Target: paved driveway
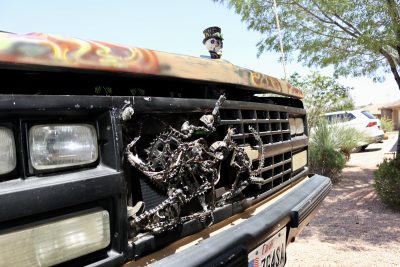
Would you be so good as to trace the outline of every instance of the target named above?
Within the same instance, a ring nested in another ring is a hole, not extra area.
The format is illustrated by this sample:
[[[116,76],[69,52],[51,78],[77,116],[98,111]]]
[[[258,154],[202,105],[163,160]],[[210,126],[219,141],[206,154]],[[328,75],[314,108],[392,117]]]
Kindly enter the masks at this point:
[[[385,140],[384,143],[371,145],[363,152],[352,154],[343,173],[344,179],[335,186],[322,205],[318,214],[310,224],[287,249],[287,266],[400,266],[400,212],[395,212],[385,207],[373,190],[373,173],[377,164],[381,162],[384,156],[391,156],[387,153],[396,144],[397,134],[391,134],[389,140]]]

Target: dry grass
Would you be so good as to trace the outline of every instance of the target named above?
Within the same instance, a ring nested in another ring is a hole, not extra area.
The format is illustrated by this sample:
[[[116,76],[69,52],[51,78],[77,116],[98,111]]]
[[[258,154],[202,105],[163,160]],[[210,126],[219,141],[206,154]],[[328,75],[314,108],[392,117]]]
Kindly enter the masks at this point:
[[[322,205],[319,212],[312,222],[300,235],[294,243],[290,244],[287,250],[288,261],[286,266],[400,266],[400,213],[388,209],[380,200],[372,188],[373,178],[373,171],[382,160],[385,154],[393,145],[397,138],[395,133],[382,144],[375,144],[368,147],[365,152],[352,154],[351,158],[343,172],[343,180],[335,186]]]

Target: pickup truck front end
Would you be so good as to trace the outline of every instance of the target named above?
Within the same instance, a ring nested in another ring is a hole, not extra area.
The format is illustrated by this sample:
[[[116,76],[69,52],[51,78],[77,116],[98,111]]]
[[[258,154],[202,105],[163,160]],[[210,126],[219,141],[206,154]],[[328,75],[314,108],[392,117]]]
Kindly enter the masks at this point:
[[[329,178],[308,173],[308,136],[305,110],[301,101],[302,91],[278,79],[237,67],[225,61],[201,59],[152,51],[38,34],[22,35],[0,33],[0,71],[3,77],[0,87],[0,228],[0,266],[122,266],[143,266],[151,264],[162,266],[256,266],[260,264],[283,266],[286,260],[286,247],[311,220],[332,186]]]

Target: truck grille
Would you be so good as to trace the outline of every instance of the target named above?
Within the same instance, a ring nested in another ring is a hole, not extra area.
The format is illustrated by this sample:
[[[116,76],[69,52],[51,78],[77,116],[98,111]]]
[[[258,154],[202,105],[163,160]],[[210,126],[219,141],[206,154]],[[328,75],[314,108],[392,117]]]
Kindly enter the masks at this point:
[[[202,169],[194,160],[179,170],[179,175],[173,174],[155,183],[139,171],[133,169],[132,182],[138,186],[132,186],[132,204],[139,200],[145,203],[144,219],[135,224],[139,227],[153,227],[154,222],[163,221],[158,214],[168,214],[172,219],[177,213],[171,207],[179,207],[179,220],[185,222],[173,234],[175,238],[169,239],[165,238],[144,240],[140,239],[135,243],[135,255],[143,255],[156,243],[160,246],[178,238],[200,231],[211,217],[205,216],[204,204],[215,207],[212,223],[217,223],[245,209],[249,206],[260,201],[305,175],[307,171],[305,167],[292,174],[292,154],[307,147],[306,136],[290,136],[289,117],[305,117],[304,109],[292,106],[239,101],[226,101],[220,106],[219,114],[214,125],[216,129],[209,132],[201,129],[207,122],[203,115],[212,113],[216,106],[216,100],[204,99],[158,98],[159,97],[147,98],[135,97],[135,115],[124,124],[125,145],[137,136],[141,137],[135,148],[138,156],[146,162],[159,166],[162,171],[165,165],[161,165],[165,155],[171,155],[176,158],[176,154],[168,152],[172,147],[186,147],[189,152],[179,152],[183,159],[208,160],[205,153],[196,153],[200,150],[193,150],[194,145],[189,143],[194,142],[214,148],[232,132],[227,129],[235,129],[234,135],[226,140],[235,142],[219,165],[210,165],[210,169]],[[201,195],[190,194],[209,182],[213,169],[217,167],[218,178],[212,188]],[[237,146],[242,147],[252,161],[251,171],[247,167],[247,159]],[[233,266],[247,261],[246,257],[240,257],[231,261]],[[260,167],[259,146],[262,145],[264,164]],[[192,126],[196,129],[191,135],[184,136]],[[172,193],[177,192],[180,187],[181,198],[177,199]],[[247,168],[242,172],[237,170],[243,166]],[[222,258],[224,265],[231,263]],[[190,200],[182,203],[185,198]],[[164,212],[157,213],[158,209]],[[261,139],[261,145],[257,134]]]
[[[248,186],[243,193],[247,196],[269,195],[291,182],[292,179],[296,179],[298,172],[292,173],[292,150],[301,150],[304,144],[294,146],[297,137],[293,138],[290,133],[289,117],[297,117],[306,115],[304,109],[281,105],[236,101],[226,101],[221,107],[219,111],[220,118],[217,124],[217,130],[215,135],[211,137],[210,142],[223,139],[227,132],[228,128],[235,128],[233,139],[238,145],[255,150],[255,154],[252,158],[252,170],[258,169],[259,165],[258,153],[259,145],[250,128],[254,129],[260,136],[263,145],[264,163],[256,178],[257,182]],[[197,122],[202,115],[210,112],[214,108],[215,100],[186,99],[174,99],[152,98],[150,102],[140,98],[135,98],[135,103],[137,114],[130,123],[130,125],[146,125],[142,133],[142,139],[150,143],[154,137],[166,130],[164,125],[170,125],[179,130],[184,121]],[[146,204],[146,208],[150,209],[156,206],[165,199],[164,195],[153,189],[144,179],[140,179],[141,194]],[[219,186],[229,188],[235,179],[227,164],[222,167],[221,172],[222,178]],[[138,127],[133,126],[130,140],[139,135],[136,131]],[[145,131],[149,133],[149,138],[143,135]],[[141,124],[140,120],[146,121]]]
[[[220,110],[221,124],[225,132],[228,127],[236,128],[234,139],[238,144],[249,145],[254,149],[258,149],[258,144],[255,139],[249,128],[252,127],[260,136],[263,143],[263,148],[264,154],[268,155],[269,147],[276,146],[280,144],[289,143],[291,139],[288,116],[288,112],[265,110],[231,109]],[[288,181],[291,177],[291,147],[288,145],[285,152],[265,157],[264,166],[261,170],[259,179],[260,183],[259,188],[264,192],[276,187],[284,182]],[[258,168],[259,160],[253,160],[253,169]]]
[[[290,133],[288,117],[288,112],[257,110],[252,110],[226,109],[220,111],[221,121],[221,125],[227,125],[236,128],[236,133],[234,137],[235,141],[240,144],[249,144],[255,146],[257,145],[249,128],[250,126],[258,132],[264,144],[269,144],[288,141],[290,140]]]

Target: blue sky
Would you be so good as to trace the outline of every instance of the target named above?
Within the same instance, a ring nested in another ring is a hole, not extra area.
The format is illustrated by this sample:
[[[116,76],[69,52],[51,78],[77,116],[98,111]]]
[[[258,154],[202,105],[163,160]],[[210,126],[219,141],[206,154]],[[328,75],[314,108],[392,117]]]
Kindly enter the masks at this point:
[[[130,0],[116,0],[112,1],[100,0],[71,0],[67,1],[47,0],[1,0],[0,5],[0,30],[9,31],[18,33],[41,32],[62,35],[66,37],[74,37],[137,46],[157,50],[197,56],[209,54],[202,43],[203,36],[202,31],[209,26],[221,26],[224,37],[223,58],[237,65],[265,73],[280,78],[284,76],[281,63],[278,62],[279,55],[273,52],[263,54],[260,58],[256,57],[257,51],[256,44],[262,38],[259,33],[248,30],[246,25],[234,11],[223,5],[215,3],[210,0],[150,0],[144,1]],[[352,93],[357,104],[378,103],[392,102],[400,98],[400,93],[391,75],[388,75],[385,83],[374,83],[368,78],[340,78],[341,83],[355,88]],[[304,67],[298,63],[292,62],[286,66],[288,75],[297,72],[304,75],[315,69]],[[321,72],[330,75],[328,69]]]

